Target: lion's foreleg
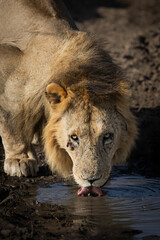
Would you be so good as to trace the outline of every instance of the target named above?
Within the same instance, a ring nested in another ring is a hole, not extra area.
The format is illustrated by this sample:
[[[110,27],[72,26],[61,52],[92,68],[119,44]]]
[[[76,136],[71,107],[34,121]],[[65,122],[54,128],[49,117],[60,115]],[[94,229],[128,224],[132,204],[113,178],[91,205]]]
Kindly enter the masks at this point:
[[[38,170],[37,161],[31,147],[28,147],[22,137],[19,137],[18,140],[10,130],[7,124],[8,120],[1,115],[2,117],[0,123],[0,135],[1,135],[4,148],[5,152],[4,171],[9,175],[12,176],[35,176]]]

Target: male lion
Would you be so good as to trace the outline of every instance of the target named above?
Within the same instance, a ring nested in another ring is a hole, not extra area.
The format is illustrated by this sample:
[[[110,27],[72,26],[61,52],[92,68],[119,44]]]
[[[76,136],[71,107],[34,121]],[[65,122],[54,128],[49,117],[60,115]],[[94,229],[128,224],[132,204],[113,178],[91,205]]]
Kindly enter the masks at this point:
[[[113,63],[111,57],[94,42],[86,32],[79,32],[61,0],[0,0],[0,112],[0,131],[5,151],[4,171],[11,176],[35,176],[38,169],[35,155],[31,144],[35,133],[41,132],[47,161],[52,171],[56,171],[64,177],[72,176],[81,187],[77,195],[92,193],[96,195],[103,195],[100,187],[104,185],[108,178],[113,164],[125,161],[134,143],[137,131],[135,118],[129,110],[128,89],[127,83],[120,68]]]

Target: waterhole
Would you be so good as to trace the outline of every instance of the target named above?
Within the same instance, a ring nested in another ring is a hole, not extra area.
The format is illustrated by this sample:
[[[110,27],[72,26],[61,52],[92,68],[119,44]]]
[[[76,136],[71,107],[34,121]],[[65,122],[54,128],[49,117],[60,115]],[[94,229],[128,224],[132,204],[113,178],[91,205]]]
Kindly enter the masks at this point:
[[[147,239],[144,237],[153,236],[153,235],[158,237],[155,239],[160,239],[158,236],[160,236],[160,178],[148,178],[137,175],[131,175],[123,174],[111,178],[103,188],[106,193],[106,195],[102,197],[82,197],[84,196],[79,197],[76,195],[78,187],[67,183],[58,183],[44,187],[38,187],[37,192],[37,201],[53,204],[57,204],[67,206],[67,210],[72,214],[76,216],[75,224],[89,226],[90,228],[90,233],[95,236],[104,234],[108,236],[108,239]]]

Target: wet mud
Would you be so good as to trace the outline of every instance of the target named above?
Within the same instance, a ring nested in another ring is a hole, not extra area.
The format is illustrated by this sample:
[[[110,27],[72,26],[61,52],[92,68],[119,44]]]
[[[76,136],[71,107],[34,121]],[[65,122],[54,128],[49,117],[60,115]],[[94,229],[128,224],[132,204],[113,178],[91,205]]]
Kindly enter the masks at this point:
[[[127,240],[132,239],[155,240],[160,240],[160,235],[158,225],[160,226],[159,212],[160,187],[159,179],[160,175],[160,153],[159,149],[160,143],[160,98],[159,94],[160,90],[160,13],[159,15],[160,4],[160,0],[111,0],[84,0],[80,1],[64,0],[71,12],[76,23],[81,30],[85,30],[91,33],[98,42],[103,45],[105,50],[109,51],[115,62],[117,62],[125,71],[130,83],[131,93],[131,106],[134,113],[138,117],[139,131],[139,137],[134,150],[128,160],[129,166],[126,168],[114,169],[111,178],[105,188],[106,194],[103,198],[85,197],[76,197],[77,186],[73,185],[64,185],[63,179],[51,174],[48,168],[43,161],[45,156],[38,150],[38,154],[40,159],[40,171],[37,177],[33,178],[20,178],[7,176],[3,171],[3,164],[4,154],[2,145],[0,142],[0,239],[92,239]]]

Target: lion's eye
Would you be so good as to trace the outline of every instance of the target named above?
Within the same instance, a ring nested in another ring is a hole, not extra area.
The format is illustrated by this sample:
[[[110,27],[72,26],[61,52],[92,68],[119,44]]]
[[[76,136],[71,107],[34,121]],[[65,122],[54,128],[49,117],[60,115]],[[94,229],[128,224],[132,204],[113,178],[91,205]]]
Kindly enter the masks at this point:
[[[71,134],[71,139],[75,141],[78,141],[78,136],[74,134],[72,136]]]
[[[113,133],[106,133],[103,138],[103,144],[108,144],[112,142],[114,137]]]

